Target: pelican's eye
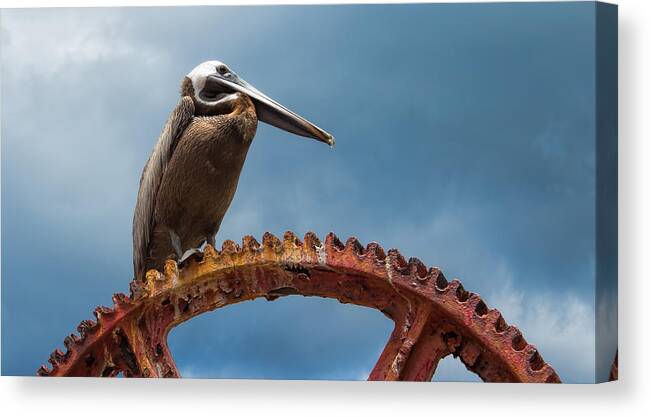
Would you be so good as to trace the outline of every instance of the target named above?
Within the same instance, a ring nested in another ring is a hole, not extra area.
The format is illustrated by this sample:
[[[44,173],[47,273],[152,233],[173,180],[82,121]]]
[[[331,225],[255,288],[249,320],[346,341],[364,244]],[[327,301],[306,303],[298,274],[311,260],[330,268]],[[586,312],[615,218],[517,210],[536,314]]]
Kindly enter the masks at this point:
[[[217,72],[218,70],[219,74],[224,75],[228,73],[229,72],[228,68],[224,65],[220,65],[217,68]]]

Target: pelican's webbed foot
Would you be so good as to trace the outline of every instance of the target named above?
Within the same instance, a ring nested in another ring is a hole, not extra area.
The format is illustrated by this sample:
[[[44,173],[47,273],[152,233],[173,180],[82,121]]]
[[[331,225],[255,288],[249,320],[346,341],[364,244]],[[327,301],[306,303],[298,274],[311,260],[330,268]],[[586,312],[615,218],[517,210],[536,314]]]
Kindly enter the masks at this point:
[[[178,262],[178,267],[183,268],[192,258],[197,257],[195,258],[200,259],[204,256],[201,250],[197,248],[191,248],[193,249],[188,249],[181,257]]]

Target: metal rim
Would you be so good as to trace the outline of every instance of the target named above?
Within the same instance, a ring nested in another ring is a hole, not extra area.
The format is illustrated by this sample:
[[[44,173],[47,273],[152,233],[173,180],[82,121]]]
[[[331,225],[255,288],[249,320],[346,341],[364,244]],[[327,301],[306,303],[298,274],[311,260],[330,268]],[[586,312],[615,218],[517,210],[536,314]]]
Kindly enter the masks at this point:
[[[40,366],[38,376],[115,376],[122,374],[127,377],[180,377],[167,344],[167,335],[173,327],[198,315],[227,305],[263,297],[271,300],[287,295],[319,296],[377,309],[395,322],[394,329],[368,380],[430,381],[439,361],[450,354],[460,359],[469,370],[487,382],[561,382],[554,369],[544,361],[536,348],[528,343],[517,328],[506,323],[499,311],[488,308],[478,295],[465,290],[457,279],[448,282],[439,268],[428,268],[416,258],[405,259],[396,249],[386,252],[375,242],[364,247],[353,237],[344,244],[331,232],[322,244],[313,233],[308,233],[302,242],[292,232],[286,232],[282,241],[267,232],[261,245],[251,236],[244,237],[241,246],[226,240],[220,252],[208,245],[202,254],[189,259],[183,266],[168,260],[162,273],[151,269],[142,282],[132,281],[130,296],[115,294],[113,308],[99,307],[95,310],[96,321],[84,320],[78,327],[79,335],[69,335],[64,341],[67,352],[55,350],[49,360],[51,368]]]

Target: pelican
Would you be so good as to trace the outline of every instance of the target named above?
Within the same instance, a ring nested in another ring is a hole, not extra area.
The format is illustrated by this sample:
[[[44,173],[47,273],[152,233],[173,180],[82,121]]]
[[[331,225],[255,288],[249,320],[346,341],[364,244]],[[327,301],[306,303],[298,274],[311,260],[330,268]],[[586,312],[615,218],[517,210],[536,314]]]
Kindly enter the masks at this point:
[[[316,140],[334,146],[333,136],[270,98],[239,77],[232,69],[220,61],[207,61],[194,68],[181,82],[181,98],[169,117],[142,173],[133,220],[133,262],[135,278],[143,279],[148,269],[160,270],[168,258],[182,262],[198,250],[204,242],[213,245],[224,216],[235,194],[240,174],[249,148],[255,135],[259,120],[291,133]]]

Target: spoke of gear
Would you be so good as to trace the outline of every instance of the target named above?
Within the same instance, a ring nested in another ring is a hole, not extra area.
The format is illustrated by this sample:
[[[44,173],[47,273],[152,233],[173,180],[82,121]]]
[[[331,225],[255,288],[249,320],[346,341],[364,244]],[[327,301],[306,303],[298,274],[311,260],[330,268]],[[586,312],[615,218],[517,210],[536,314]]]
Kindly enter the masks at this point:
[[[617,351],[614,358],[609,375],[609,381],[617,381],[618,379],[618,351]]]
[[[427,267],[415,257],[407,260],[395,249],[386,252],[375,242],[364,247],[353,237],[344,244],[333,234],[328,234],[324,244],[311,232],[301,242],[292,232],[286,232],[282,241],[267,232],[261,245],[252,237],[244,236],[241,247],[232,241],[225,241],[220,252],[207,245],[202,254],[189,259],[182,265],[168,260],[163,272],[150,270],[142,281],[132,281],[130,295],[118,294],[113,296],[114,306],[95,308],[96,321],[84,320],[78,327],[79,335],[73,334],[65,338],[66,353],[56,349],[48,359],[52,367],[41,366],[37,373],[42,376],[73,376],[180,377],[167,344],[167,336],[172,328],[200,314],[232,304],[263,297],[269,300],[288,295],[319,296],[377,309],[395,322],[395,327],[368,380],[430,381],[440,360],[450,354],[460,359],[468,369],[487,382],[561,382],[554,369],[544,361],[537,349],[528,343],[517,328],[506,323],[499,311],[488,308],[478,295],[467,291],[458,280],[447,281],[440,269]]]

